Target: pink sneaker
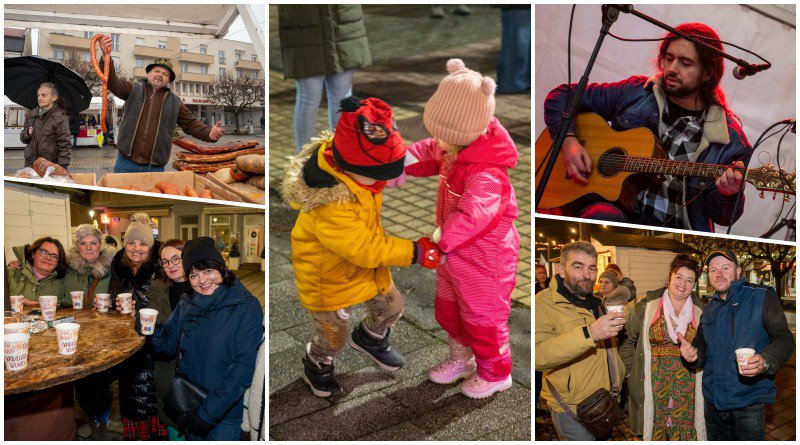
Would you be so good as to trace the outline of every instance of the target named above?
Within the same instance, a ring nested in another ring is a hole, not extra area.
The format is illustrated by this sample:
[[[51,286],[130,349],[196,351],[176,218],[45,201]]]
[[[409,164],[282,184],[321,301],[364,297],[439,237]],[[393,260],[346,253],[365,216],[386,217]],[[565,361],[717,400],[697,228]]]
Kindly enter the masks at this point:
[[[460,379],[468,377],[474,373],[476,369],[476,364],[471,349],[456,342],[450,339],[450,353],[447,359],[440,363],[432,367],[429,371],[429,378],[432,382],[440,384],[449,384],[455,382]]]
[[[488,382],[479,377],[477,373],[462,383],[461,388],[463,394],[468,397],[476,399],[481,399],[491,396],[497,392],[508,390],[512,385],[512,379],[510,374],[505,380],[494,382]]]

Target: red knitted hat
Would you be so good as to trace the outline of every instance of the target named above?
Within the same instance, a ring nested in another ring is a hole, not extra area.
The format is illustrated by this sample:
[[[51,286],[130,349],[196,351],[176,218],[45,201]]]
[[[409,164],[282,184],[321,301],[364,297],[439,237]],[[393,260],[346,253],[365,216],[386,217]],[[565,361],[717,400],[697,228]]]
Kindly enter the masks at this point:
[[[341,100],[341,113],[333,139],[333,156],[338,166],[344,170],[377,180],[386,180],[395,178],[401,175],[403,171],[406,147],[397,128],[391,107],[380,99],[370,98],[360,101],[352,96]]]

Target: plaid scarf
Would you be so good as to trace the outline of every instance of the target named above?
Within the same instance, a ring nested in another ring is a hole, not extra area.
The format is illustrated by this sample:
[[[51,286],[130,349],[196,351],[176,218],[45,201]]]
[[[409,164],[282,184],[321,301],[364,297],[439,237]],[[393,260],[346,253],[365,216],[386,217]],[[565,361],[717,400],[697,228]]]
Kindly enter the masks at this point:
[[[670,160],[695,162],[699,145],[702,138],[704,124],[707,112],[707,108],[698,113],[683,109],[667,100],[659,124],[659,138]],[[641,191],[636,201],[640,204],[637,210],[641,215],[640,223],[645,224],[671,227],[685,229],[689,229],[690,225],[686,219],[686,213],[683,201],[684,177],[665,175],[665,180],[657,186]],[[677,108],[671,114],[670,106]]]

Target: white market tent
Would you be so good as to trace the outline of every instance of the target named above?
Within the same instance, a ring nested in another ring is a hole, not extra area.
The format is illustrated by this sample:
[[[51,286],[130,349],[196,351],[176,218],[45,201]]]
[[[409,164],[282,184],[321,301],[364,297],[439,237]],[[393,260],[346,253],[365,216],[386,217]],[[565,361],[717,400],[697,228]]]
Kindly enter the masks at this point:
[[[134,29],[137,33],[164,36],[209,36],[219,38],[224,36],[235,19],[241,17],[260,62],[265,66],[264,61],[265,50],[263,29],[257,24],[251,8],[264,5],[200,4],[157,5],[153,4],[115,4],[111,5],[91,4],[79,4],[75,5],[63,4],[4,4],[4,26],[26,28],[51,28],[82,31],[91,31],[97,33],[110,33]]]
[[[772,63],[771,69],[737,81],[731,74],[734,64],[726,59],[722,85],[731,108],[742,120],[745,133],[752,144],[767,127],[776,122],[796,116],[796,34],[794,5],[636,5],[637,10],[671,26],[687,22],[703,22],[715,29],[723,40],[736,44],[759,54]],[[535,68],[534,131],[537,136],[545,129],[542,113],[542,106],[547,93],[558,85],[567,82],[567,44],[571,5],[535,5]],[[654,63],[658,42],[623,42],[608,36],[604,42],[588,82],[615,82],[635,74],[652,75],[655,71]],[[579,82],[597,38],[601,24],[601,6],[581,4],[575,10],[572,38],[572,82]],[[752,185],[745,187],[746,202],[744,214],[733,227],[732,234],[751,236],[759,236],[768,230],[777,218],[781,208],[781,194],[773,200],[771,192],[762,199]],[[664,35],[665,31],[632,15],[622,14],[611,28],[611,33],[627,38],[656,38]],[[788,133],[780,147],[780,165],[790,172],[796,171],[796,136]],[[776,164],[777,137],[773,137],[752,154],[751,168],[770,163]],[[724,44],[726,51],[751,63],[763,63],[754,56]],[[783,207],[784,216],[796,201],[792,197]],[[772,236],[777,239],[785,239],[786,229]],[[717,227],[717,232],[724,233],[727,227]]]

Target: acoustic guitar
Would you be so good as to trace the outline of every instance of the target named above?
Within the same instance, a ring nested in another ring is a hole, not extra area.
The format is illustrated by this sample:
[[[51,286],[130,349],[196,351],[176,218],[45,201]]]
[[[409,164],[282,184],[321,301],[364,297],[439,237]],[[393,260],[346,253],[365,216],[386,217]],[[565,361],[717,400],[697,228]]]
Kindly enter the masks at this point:
[[[536,210],[543,213],[572,214],[592,202],[605,201],[613,203],[627,212],[631,212],[640,191],[655,185],[663,180],[664,175],[705,177],[712,181],[724,173],[730,166],[724,165],[669,160],[650,130],[644,127],[615,132],[604,119],[596,113],[580,113],[575,117],[577,138],[587,151],[592,161],[592,170],[588,178],[588,184],[576,184],[567,172],[560,152],[540,203]],[[764,192],[773,192],[773,198],[780,192],[786,201],[795,193],[795,174],[775,169],[771,164],[757,168],[739,169],[746,181],[756,187],[764,198]],[[543,162],[553,142],[549,132],[545,129],[535,143],[536,186],[540,186]]]

